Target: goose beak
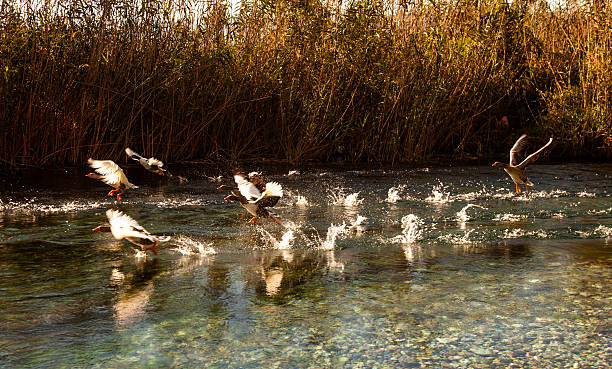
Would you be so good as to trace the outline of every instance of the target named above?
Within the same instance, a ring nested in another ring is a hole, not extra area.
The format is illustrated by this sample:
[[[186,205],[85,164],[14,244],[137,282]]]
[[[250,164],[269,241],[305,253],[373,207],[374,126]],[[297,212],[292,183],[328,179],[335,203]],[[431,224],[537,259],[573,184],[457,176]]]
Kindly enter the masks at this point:
[[[92,229],[92,231],[99,232],[100,230],[100,226],[97,227]]]
[[[92,173],[88,173],[87,175],[86,173],[86,177],[91,177],[92,175]]]
[[[229,196],[224,197],[224,200],[230,200],[228,199],[232,196],[231,195],[227,195]]]
[[[164,172],[160,169],[158,172],[158,174],[163,176],[164,174]]]

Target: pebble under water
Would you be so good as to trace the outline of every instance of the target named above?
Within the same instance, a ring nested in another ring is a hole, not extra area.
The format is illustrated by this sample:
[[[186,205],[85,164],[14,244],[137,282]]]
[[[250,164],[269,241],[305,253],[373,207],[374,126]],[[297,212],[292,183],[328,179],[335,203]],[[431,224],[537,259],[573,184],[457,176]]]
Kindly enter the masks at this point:
[[[272,170],[263,177],[282,184],[285,195],[274,210],[283,226],[262,218],[252,225],[240,205],[225,200],[217,185],[232,184],[230,176],[223,178],[192,169],[179,180],[158,177],[131,166],[127,177],[141,188],[126,193],[121,203],[105,196],[110,188],[81,174],[57,171],[4,176],[0,188],[0,367],[238,367],[242,368],[279,367],[462,367],[609,368],[612,361],[612,165],[570,164],[531,166],[528,174],[534,185],[530,194],[514,194],[514,184],[501,169],[488,166],[349,171],[326,169]],[[91,230],[106,222],[106,209],[121,209],[153,233],[172,235],[156,256],[137,257],[131,244]]]

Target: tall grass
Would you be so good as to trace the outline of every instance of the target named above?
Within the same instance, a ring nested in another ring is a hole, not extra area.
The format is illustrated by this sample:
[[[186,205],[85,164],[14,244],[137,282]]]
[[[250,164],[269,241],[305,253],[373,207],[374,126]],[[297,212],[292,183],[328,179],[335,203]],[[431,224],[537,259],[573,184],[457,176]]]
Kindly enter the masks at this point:
[[[241,160],[264,157],[297,163],[341,159],[359,162],[416,162],[440,155],[458,158],[485,156],[508,147],[520,132],[557,137],[559,151],[574,157],[611,158],[612,148],[612,17],[610,0],[553,7],[541,0],[516,0],[510,3],[498,0],[388,1],[265,0],[236,3],[214,0],[206,2],[192,0],[94,1],[2,2],[0,9],[0,161],[5,165],[48,165],[81,164],[87,157],[118,158],[126,146],[170,160]]]

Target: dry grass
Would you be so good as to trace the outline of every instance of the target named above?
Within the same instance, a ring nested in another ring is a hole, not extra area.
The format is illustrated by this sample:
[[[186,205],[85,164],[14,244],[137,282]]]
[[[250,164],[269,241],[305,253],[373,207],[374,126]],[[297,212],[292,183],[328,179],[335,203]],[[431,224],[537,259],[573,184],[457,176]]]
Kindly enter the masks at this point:
[[[193,159],[240,160],[265,157],[298,163],[342,159],[358,162],[416,162],[441,154],[459,158],[485,156],[508,146],[522,132],[556,137],[560,150],[575,157],[609,158],[612,151],[612,17],[610,0],[553,9],[544,1],[513,1],[510,5],[497,0],[390,3],[382,1],[354,1],[344,8],[333,2],[285,0],[252,2],[232,11],[224,1],[205,2],[172,0],[143,2],[146,6],[115,0],[87,2],[75,0],[50,3],[39,9],[2,2],[0,9],[0,60],[2,68],[0,87],[0,160],[5,166],[82,164],[87,157],[122,158],[125,146],[172,161]],[[507,115],[509,127],[501,120]]]

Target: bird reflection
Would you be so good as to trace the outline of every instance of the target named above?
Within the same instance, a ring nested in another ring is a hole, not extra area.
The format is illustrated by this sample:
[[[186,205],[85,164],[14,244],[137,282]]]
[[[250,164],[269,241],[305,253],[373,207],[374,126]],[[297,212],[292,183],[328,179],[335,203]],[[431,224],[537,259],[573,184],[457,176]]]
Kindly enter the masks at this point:
[[[335,250],[329,250],[331,251],[327,251],[327,265],[330,270],[334,270],[340,272],[344,272],[345,264],[336,260]]]
[[[274,296],[279,293],[285,272],[284,269],[294,262],[294,252],[290,249],[284,249],[282,250],[274,250],[268,253],[263,254],[260,260],[261,269],[260,267],[261,274],[265,283],[265,287],[266,295],[270,296]]]
[[[410,244],[406,244],[402,246],[406,260],[410,263],[415,262],[419,262],[423,260],[423,254],[421,246],[417,245]]]
[[[146,313],[145,309],[154,290],[154,285],[152,278],[160,272],[157,266],[158,261],[155,259],[150,261],[144,260],[137,264],[135,271],[126,275],[117,268],[113,268],[110,278],[111,285],[119,287],[120,289],[113,307],[115,323],[117,327],[126,327],[145,318]]]
[[[485,253],[496,259],[502,259],[509,260],[529,257],[533,255],[528,244],[524,243],[517,243],[505,241],[499,244],[502,247],[494,247],[486,250]]]

